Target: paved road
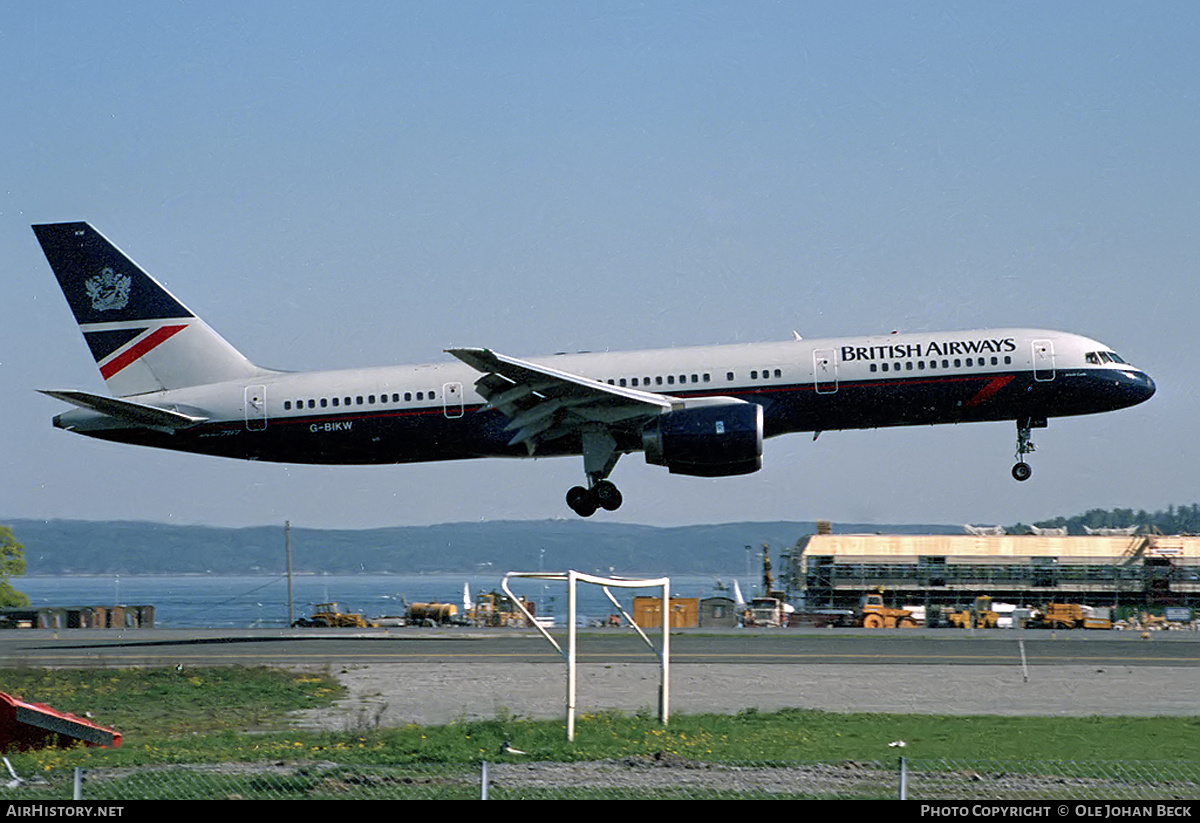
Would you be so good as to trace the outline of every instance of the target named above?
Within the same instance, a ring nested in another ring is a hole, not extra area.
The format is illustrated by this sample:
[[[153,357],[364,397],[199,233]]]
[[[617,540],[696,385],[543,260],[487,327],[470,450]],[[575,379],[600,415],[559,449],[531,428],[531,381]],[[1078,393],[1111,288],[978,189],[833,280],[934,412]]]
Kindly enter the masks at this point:
[[[527,631],[401,628],[362,630],[267,630],[13,631],[0,633],[0,660],[35,665],[172,665],[257,664],[288,665],[466,661],[478,663],[558,663],[561,657],[540,635]],[[768,664],[959,665],[1053,665],[1200,666],[1200,632],[1159,632],[1145,637],[1132,632],[958,631],[882,631],[875,633],[848,630],[790,631],[682,632],[671,635],[671,660],[677,664],[764,665]],[[654,655],[633,633],[616,630],[580,633],[577,659],[582,663],[653,663]],[[555,633],[563,647],[566,633]],[[651,633],[656,645],[662,638]]]

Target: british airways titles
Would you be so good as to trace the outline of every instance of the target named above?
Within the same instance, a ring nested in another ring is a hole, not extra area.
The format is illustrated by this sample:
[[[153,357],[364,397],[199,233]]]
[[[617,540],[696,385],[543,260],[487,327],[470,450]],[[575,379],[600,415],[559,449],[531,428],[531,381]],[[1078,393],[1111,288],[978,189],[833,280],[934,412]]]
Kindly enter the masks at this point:
[[[1014,337],[1007,338],[952,341],[931,341],[925,344],[917,343],[862,346],[842,346],[840,352],[841,362],[902,359],[923,357],[1013,353],[1017,347]]]

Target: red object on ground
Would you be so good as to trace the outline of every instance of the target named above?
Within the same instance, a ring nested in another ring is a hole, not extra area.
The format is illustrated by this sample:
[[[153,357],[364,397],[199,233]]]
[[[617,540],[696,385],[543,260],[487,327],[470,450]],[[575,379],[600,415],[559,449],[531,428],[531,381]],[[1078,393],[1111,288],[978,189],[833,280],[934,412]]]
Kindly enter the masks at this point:
[[[66,748],[81,742],[89,746],[117,747],[121,746],[121,734],[65,712],[60,712],[44,704],[30,703],[0,691],[0,752],[14,748],[20,751],[53,747]]]

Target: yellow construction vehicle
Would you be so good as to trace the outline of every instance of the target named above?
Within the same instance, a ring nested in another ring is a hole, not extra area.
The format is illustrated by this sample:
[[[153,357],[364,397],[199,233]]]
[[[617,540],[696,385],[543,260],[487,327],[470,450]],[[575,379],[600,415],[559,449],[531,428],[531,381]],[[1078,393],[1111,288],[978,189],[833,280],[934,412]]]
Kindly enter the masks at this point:
[[[905,609],[893,608],[884,605],[882,593],[871,593],[863,596],[857,616],[857,625],[866,628],[916,628],[918,624],[911,611]]]
[[[366,628],[375,625],[364,618],[360,613],[344,613],[340,611],[339,603],[333,602],[314,604],[311,617],[297,619],[293,625],[299,627],[345,627]]]
[[[992,608],[992,600],[990,596],[982,595],[975,598],[974,603],[968,608],[957,610],[942,611],[942,616],[950,625],[960,628],[997,628],[999,616]]]
[[[1040,628],[1061,629],[1081,628],[1088,629],[1111,629],[1113,625],[1110,619],[1093,615],[1092,611],[1089,607],[1078,604],[1050,603],[1037,614],[1035,625]]]
[[[467,619],[476,626],[497,627],[525,627],[530,625],[525,615],[508,595],[494,591],[478,594],[473,607],[467,611]],[[521,603],[530,614],[534,614],[534,604],[521,597]]]

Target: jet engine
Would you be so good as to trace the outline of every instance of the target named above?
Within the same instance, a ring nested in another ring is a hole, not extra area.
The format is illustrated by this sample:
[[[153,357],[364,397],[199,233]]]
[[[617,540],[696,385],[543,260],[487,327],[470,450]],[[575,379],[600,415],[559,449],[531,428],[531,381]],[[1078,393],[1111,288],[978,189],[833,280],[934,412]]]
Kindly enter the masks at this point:
[[[760,405],[727,397],[691,399],[683,409],[664,414],[643,429],[642,440],[647,463],[666,466],[671,473],[707,477],[717,477],[752,473],[762,468],[764,412]]]

